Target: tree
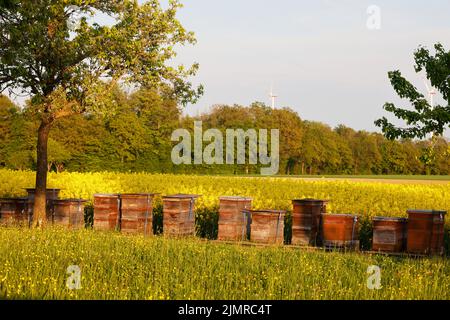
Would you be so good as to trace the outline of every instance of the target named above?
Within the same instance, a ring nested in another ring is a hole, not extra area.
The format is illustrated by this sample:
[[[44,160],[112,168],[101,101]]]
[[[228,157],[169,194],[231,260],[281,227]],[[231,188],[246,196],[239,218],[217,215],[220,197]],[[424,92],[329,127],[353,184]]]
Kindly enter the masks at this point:
[[[351,142],[351,146],[353,154],[354,160],[354,174],[379,174],[381,170],[382,157],[380,152],[380,148],[377,137],[374,133],[369,133],[365,131],[358,131]]]
[[[127,112],[121,112],[108,123],[108,127],[116,142],[117,148],[115,148],[122,164],[128,161],[136,161],[139,157],[149,146],[145,128],[142,122],[135,113],[129,111]],[[129,129],[133,127],[133,131]]]
[[[136,164],[136,169],[148,170],[152,168],[160,172],[172,169],[171,150],[173,146],[171,139],[171,135],[174,130],[180,127],[180,121],[181,111],[177,103],[169,97],[163,96],[154,90],[145,88],[142,89],[132,94],[130,98],[129,104],[131,108],[136,114],[143,125],[145,129],[145,133],[150,146],[142,156],[138,160]]]
[[[299,164],[301,156],[303,132],[302,129],[302,121],[298,114],[291,109],[287,108],[273,110],[269,108],[271,121],[267,123],[267,128],[280,129],[280,159],[285,168],[285,174],[289,175],[293,173],[295,166]],[[265,129],[265,125],[260,127]]]
[[[71,153],[69,149],[68,149],[62,144],[55,140],[50,137],[48,141],[48,169],[49,173],[53,168],[58,172],[63,172],[65,162],[71,159]],[[34,161],[36,161],[36,153],[34,153]]]
[[[302,142],[303,147],[301,151],[300,162],[301,160],[302,169],[301,171],[303,175],[308,168],[308,174],[323,173],[333,171],[341,165],[341,156],[338,147],[338,143],[337,134],[328,126],[318,122],[304,121],[304,132]]]
[[[46,188],[48,163],[47,148],[50,129],[57,120],[71,115],[105,111],[101,102],[113,86],[120,83],[154,88],[165,92],[181,103],[195,102],[203,91],[203,87],[194,88],[188,79],[195,74],[198,68],[196,63],[191,68],[169,66],[168,63],[175,55],[174,47],[179,44],[193,44],[195,40],[193,33],[187,32],[176,18],[177,9],[182,6],[175,0],[171,0],[167,9],[163,9],[158,0],[150,0],[141,5],[135,0],[38,0],[34,1],[2,1],[0,8],[0,92],[19,90],[32,96],[30,109],[39,120],[37,152],[36,192],[34,206],[34,226],[44,226],[46,222]],[[108,16],[114,21],[110,24],[91,23],[88,18],[95,18],[97,14]],[[79,23],[73,24],[74,14],[81,16]]]
[[[9,98],[3,95],[0,95],[0,166],[4,166],[5,162],[6,154],[5,155],[6,146],[9,142],[11,138],[11,129],[15,114],[17,114],[19,110]]]
[[[70,152],[70,159],[63,161],[65,170],[72,171],[100,171],[111,170],[110,164],[114,153],[112,149],[115,145],[112,140],[111,135],[108,131],[104,122],[104,118],[100,116],[82,115],[73,115],[73,116],[61,119],[56,122],[51,131],[50,138],[62,145]],[[49,147],[49,153],[51,153],[51,147]]]
[[[22,170],[32,168],[34,164],[33,157],[33,151],[35,151],[36,141],[35,133],[37,132],[36,124],[31,120],[27,118],[23,112],[16,108],[12,110],[9,120],[6,124],[8,127],[8,134],[5,138],[5,142],[3,150],[5,162],[6,166],[13,169]]]
[[[337,135],[337,140],[338,148],[341,160],[340,168],[334,173],[339,174],[354,174],[354,159],[352,150],[351,145],[356,133],[353,129],[349,128],[344,125],[340,124],[333,130]]]
[[[440,43],[434,46],[436,53],[432,56],[427,48],[421,47],[414,53],[415,63],[415,69],[416,73],[425,71],[427,77],[431,83],[442,95],[448,105],[440,105],[432,106],[424,95],[419,92],[410,82],[403,77],[400,71],[393,71],[388,74],[391,83],[394,89],[399,96],[404,99],[408,99],[413,106],[415,110],[404,109],[397,107],[392,103],[387,103],[383,106],[385,110],[392,113],[398,118],[406,122],[407,127],[401,128],[396,126],[391,123],[384,117],[374,123],[381,128],[386,137],[390,139],[403,138],[424,138],[429,134],[433,134],[433,136],[442,136],[445,129],[450,127],[450,51],[446,51]]]

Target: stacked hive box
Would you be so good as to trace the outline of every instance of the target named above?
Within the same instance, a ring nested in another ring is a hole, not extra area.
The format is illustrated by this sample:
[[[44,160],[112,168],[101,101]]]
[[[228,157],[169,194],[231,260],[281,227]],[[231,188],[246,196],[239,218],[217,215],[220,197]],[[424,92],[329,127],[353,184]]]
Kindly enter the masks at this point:
[[[120,196],[117,194],[95,194],[94,197],[94,229],[102,231],[115,231],[120,229]]]
[[[163,231],[164,235],[178,237],[191,236],[195,235],[195,200],[200,196],[196,195],[177,194],[163,197]]]
[[[407,219],[403,218],[397,218],[377,217],[373,219],[373,241],[372,250],[376,251],[385,252],[400,253],[404,251],[406,240],[406,231]]]
[[[253,210],[249,211],[251,215],[251,227],[250,238],[252,242],[262,243],[269,244],[284,244],[284,223],[285,211],[275,210]]]
[[[149,235],[153,234],[153,199],[156,194],[120,194],[121,204],[121,212],[120,227],[122,232],[133,234],[138,234]]]
[[[0,224],[7,226],[12,226],[29,225],[30,221],[29,213],[28,208],[28,198],[4,198],[0,200]]]
[[[330,248],[357,249],[359,249],[359,221],[358,216],[347,214],[322,214],[322,237],[324,246]]]
[[[325,200],[307,199],[303,199],[299,200],[293,200],[292,227],[292,245],[317,245],[320,241],[319,236],[320,222],[322,213],[326,213],[326,204],[329,202]]]
[[[408,234],[407,239],[407,252],[414,254],[436,254],[440,255],[444,253],[444,228],[446,211],[422,210],[408,210],[408,225],[407,230]]]
[[[243,197],[220,197],[219,213],[218,234],[218,239],[224,241],[243,241],[248,239],[248,237],[250,222],[248,211],[252,206],[252,199]]]
[[[67,227],[71,229],[80,229],[85,227],[84,216],[84,209],[86,201],[79,199],[67,199],[63,200],[52,200],[53,212],[53,222],[55,225],[59,225]]]

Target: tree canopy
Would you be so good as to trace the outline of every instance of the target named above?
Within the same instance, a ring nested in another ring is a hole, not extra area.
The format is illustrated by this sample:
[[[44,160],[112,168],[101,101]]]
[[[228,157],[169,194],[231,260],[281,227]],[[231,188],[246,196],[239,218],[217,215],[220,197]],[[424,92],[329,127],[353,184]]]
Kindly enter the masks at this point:
[[[374,123],[380,127],[387,138],[391,139],[400,138],[424,138],[429,134],[441,137],[445,129],[450,128],[450,51],[446,51],[441,43],[434,46],[435,52],[434,56],[426,47],[421,47],[414,53],[415,63],[415,71],[418,73],[425,72],[426,77],[442,96],[446,104],[442,105],[431,105],[427,97],[423,94],[403,76],[399,70],[389,72],[389,79],[394,89],[401,99],[406,99],[412,105],[414,110],[398,107],[391,103],[385,103],[384,109],[393,114],[398,118],[406,122],[406,127],[399,127],[389,122],[385,116]]]
[[[183,104],[196,101],[203,91],[201,86],[195,88],[188,80],[197,72],[198,64],[187,67],[181,65],[176,67],[171,63],[176,54],[176,46],[196,43],[194,34],[186,30],[176,18],[176,14],[181,5],[177,0],[170,0],[167,8],[163,9],[158,0],[148,0],[141,4],[136,0],[45,0],[27,1],[3,0],[0,5],[0,93],[5,90],[31,95],[31,101],[28,107],[29,114],[39,120],[36,149],[36,191],[34,204],[35,224],[45,224],[46,184],[48,165],[48,145],[50,131],[56,120],[75,114],[98,113],[105,115],[114,111],[109,102],[117,85],[151,88],[159,93]],[[121,142],[130,142],[130,135],[121,128],[119,123],[109,123],[120,135]],[[134,157],[141,151],[141,147],[123,150],[122,158]],[[122,121],[136,121],[130,113],[121,113]],[[99,14],[108,18],[108,22],[100,23]]]
[[[262,103],[255,103],[250,106],[230,105],[217,105],[208,112],[198,117],[183,116],[175,101],[162,97],[154,90],[142,89],[130,94],[116,92],[114,103],[119,101],[115,117],[85,114],[60,119],[51,131],[49,142],[49,170],[54,171],[79,171],[83,172],[106,171],[171,173],[226,174],[258,174],[260,169],[254,165],[227,165],[175,166],[171,160],[171,150],[174,145],[170,136],[175,129],[183,128],[193,131],[194,120],[202,120],[204,129],[217,128],[224,134],[227,128],[280,128],[280,174],[426,174],[450,174],[450,144],[443,138],[438,138],[434,154],[427,154],[429,141],[415,141],[410,139],[388,140],[381,134],[355,130],[343,125],[333,128],[322,123],[303,120],[290,108],[273,110]],[[0,115],[8,114],[8,121],[0,123],[0,132],[4,133],[0,138],[0,167],[15,169],[36,169],[35,134],[39,120],[28,117],[26,109],[22,111],[11,106],[12,102],[5,102],[11,112],[3,113],[4,108],[0,102]]]

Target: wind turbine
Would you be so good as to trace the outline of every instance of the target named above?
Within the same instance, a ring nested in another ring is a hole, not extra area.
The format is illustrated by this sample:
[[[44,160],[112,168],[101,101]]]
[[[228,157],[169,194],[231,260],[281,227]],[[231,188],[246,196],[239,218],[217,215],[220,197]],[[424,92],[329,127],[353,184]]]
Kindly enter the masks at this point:
[[[272,105],[272,109],[275,109],[275,102],[277,97],[278,99],[278,95],[275,95],[273,92],[273,86],[272,84],[271,89],[269,95],[269,96],[271,100]]]
[[[434,107],[434,97],[437,93],[434,87],[430,87],[427,82],[425,76],[423,79],[425,86],[426,87],[429,98],[429,103],[431,107]]]

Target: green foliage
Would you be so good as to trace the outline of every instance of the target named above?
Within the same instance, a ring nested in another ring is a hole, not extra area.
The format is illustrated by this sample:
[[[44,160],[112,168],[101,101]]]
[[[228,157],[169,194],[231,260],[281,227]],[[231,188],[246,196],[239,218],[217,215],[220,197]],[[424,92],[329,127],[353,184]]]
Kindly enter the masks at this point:
[[[218,128],[224,136],[228,128],[280,129],[280,174],[292,175],[359,174],[398,174],[419,175],[424,174],[445,175],[450,173],[450,144],[443,138],[435,137],[430,141],[414,141],[406,139],[391,141],[379,134],[353,130],[342,125],[333,129],[321,123],[301,120],[297,113],[288,108],[274,110],[260,103],[254,103],[249,107],[220,105],[213,108],[210,112],[195,118],[181,115],[177,102],[152,89],[141,89],[126,95],[119,87],[115,87],[114,92],[109,99],[103,100],[115,114],[75,115],[59,119],[51,131],[49,142],[49,171],[116,171],[215,174],[259,174],[259,165],[216,165],[174,166],[171,160],[171,152],[174,144],[171,140],[172,132],[181,127],[192,132],[194,120],[203,120],[203,129]],[[29,117],[28,106],[22,111],[4,98],[0,105],[0,115],[4,120],[0,125],[0,167],[15,169],[34,169],[36,161],[36,143],[37,119]]]
[[[120,82],[154,88],[164,91],[174,99],[183,103],[194,102],[202,92],[202,87],[194,88],[186,79],[196,74],[198,67],[196,63],[191,68],[169,66],[168,62],[175,56],[175,46],[195,43],[194,34],[185,30],[176,18],[176,14],[181,5],[176,1],[170,1],[167,9],[163,9],[158,0],[153,0],[140,4],[136,1],[96,0],[91,1],[69,0],[44,0],[42,1],[23,1],[17,4],[7,1],[0,6],[0,28],[2,32],[0,39],[0,91],[7,89],[17,89],[31,93],[33,98],[30,108],[44,120],[50,123],[55,119],[76,113],[105,111],[103,98],[112,92],[111,88]],[[87,18],[102,14],[112,19],[113,24],[90,23]],[[73,26],[71,18],[78,12],[81,16],[79,23]]]
[[[427,100],[426,96],[419,92],[408,80],[404,78],[399,70],[389,72],[389,79],[394,89],[400,98],[408,100],[414,108],[413,110],[396,107],[393,103],[386,103],[383,108],[389,112],[394,114],[396,117],[405,121],[407,126],[406,128],[397,127],[391,123],[384,117],[374,123],[381,128],[388,139],[393,139],[401,137],[406,138],[424,138],[429,134],[441,136],[446,128],[450,128],[450,51],[446,51],[440,43],[434,46],[435,52],[433,56],[427,48],[421,47],[414,53],[415,63],[415,70],[417,73],[425,71],[427,77],[431,83],[442,95],[447,105],[440,105],[432,106]]]

